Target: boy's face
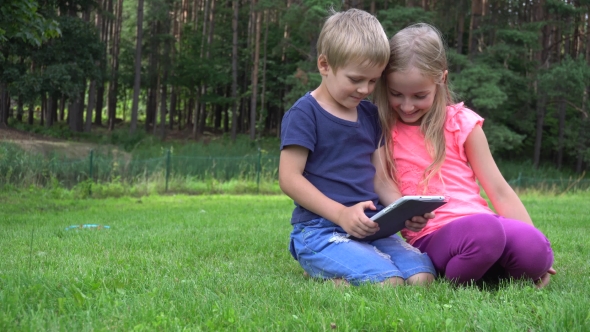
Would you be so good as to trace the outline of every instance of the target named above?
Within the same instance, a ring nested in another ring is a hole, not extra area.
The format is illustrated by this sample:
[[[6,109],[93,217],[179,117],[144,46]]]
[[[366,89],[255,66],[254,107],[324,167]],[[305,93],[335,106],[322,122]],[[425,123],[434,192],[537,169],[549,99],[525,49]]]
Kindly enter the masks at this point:
[[[376,83],[380,78],[386,64],[373,66],[362,64],[355,61],[347,64],[336,71],[320,56],[318,62],[318,66],[327,90],[329,99],[327,102],[338,110],[345,111],[355,110],[360,102],[373,92]]]

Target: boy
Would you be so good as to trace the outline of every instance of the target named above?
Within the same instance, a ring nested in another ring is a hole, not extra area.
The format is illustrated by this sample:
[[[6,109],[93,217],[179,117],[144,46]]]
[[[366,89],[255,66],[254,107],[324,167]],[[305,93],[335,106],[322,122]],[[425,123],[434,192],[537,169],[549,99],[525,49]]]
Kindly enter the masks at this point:
[[[318,53],[317,64],[323,80],[318,88],[300,98],[284,116],[282,124],[279,182],[282,190],[296,202],[291,221],[294,228],[291,234],[290,252],[311,277],[337,280],[356,285],[367,282],[372,282],[396,285],[403,284],[430,283],[434,278],[434,269],[429,258],[405,242],[397,235],[372,241],[362,241],[363,237],[374,234],[379,226],[368,218],[384,207],[377,202],[388,205],[402,196],[399,191],[387,177],[384,170],[384,149],[380,146],[381,132],[376,107],[364,99],[371,94],[389,59],[389,43],[381,25],[375,17],[361,10],[352,9],[345,12],[332,13],[322,28],[317,44]],[[420,230],[427,220],[421,216],[406,222],[407,229]],[[349,235],[362,240],[350,240]]]

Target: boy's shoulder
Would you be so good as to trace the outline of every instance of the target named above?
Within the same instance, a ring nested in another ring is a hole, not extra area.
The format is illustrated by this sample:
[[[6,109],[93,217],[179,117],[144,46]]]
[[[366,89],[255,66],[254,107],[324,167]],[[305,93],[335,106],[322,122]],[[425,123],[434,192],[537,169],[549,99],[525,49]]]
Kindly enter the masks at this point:
[[[317,118],[318,114],[323,114],[329,117],[329,116],[325,114],[329,112],[324,110],[314,97],[312,96],[310,92],[308,92],[298,99],[289,109],[285,114],[285,117],[294,116],[293,113],[298,113],[300,117],[303,113],[304,114],[309,117]],[[377,106],[368,100],[362,100],[357,107],[357,111],[361,117],[374,118],[378,118],[378,111]]]
[[[314,108],[315,99],[314,99],[309,91],[302,96],[291,106],[289,110],[310,110]]]

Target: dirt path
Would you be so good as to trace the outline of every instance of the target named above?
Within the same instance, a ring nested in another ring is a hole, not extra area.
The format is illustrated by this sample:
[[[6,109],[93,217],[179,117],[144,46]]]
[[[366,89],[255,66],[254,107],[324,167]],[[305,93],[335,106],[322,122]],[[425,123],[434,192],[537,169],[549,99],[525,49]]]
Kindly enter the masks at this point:
[[[89,143],[75,142],[53,138],[21,131],[9,128],[0,128],[0,142],[9,142],[17,145],[26,151],[37,154],[42,154],[47,156],[56,154],[71,159],[82,159],[88,157],[91,150],[110,151],[115,154],[121,154],[130,159],[130,154],[119,150],[117,147],[100,145]]]

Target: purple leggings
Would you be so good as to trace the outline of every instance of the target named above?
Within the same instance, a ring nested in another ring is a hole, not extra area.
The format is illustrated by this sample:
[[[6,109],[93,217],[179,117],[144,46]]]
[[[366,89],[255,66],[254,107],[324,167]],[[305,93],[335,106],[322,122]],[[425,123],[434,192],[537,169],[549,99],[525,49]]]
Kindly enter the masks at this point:
[[[449,279],[462,284],[490,277],[500,277],[527,278],[536,280],[546,273],[553,263],[553,253],[548,240],[541,232],[532,225],[519,221],[505,218],[491,214],[477,214],[454,220],[440,229],[416,241],[413,245],[429,255],[438,273]]]

